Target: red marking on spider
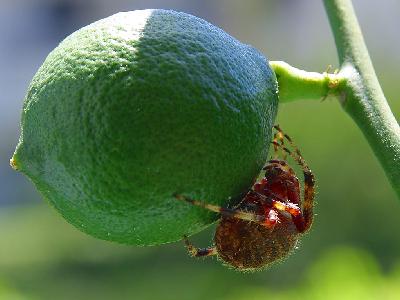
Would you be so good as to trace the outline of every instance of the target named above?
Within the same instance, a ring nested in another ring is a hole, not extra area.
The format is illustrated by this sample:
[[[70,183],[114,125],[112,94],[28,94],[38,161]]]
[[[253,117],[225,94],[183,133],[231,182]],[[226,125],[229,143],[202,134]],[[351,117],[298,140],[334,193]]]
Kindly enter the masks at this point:
[[[195,257],[200,257],[216,255],[228,265],[241,271],[248,271],[261,269],[289,255],[296,246],[299,237],[309,229],[313,219],[314,191],[315,182],[313,174],[303,158],[299,150],[294,144],[290,137],[286,134],[276,124],[274,138],[272,142],[276,158],[280,149],[283,156],[282,160],[276,159],[270,160],[264,167],[265,174],[263,178],[254,184],[239,204],[233,208],[225,208],[195,200],[180,194],[174,195],[177,199],[222,214],[214,238],[214,246],[206,248],[196,248],[184,237],[185,244],[190,254]],[[293,158],[302,169],[304,178],[304,196],[301,202],[300,184],[299,180],[294,171],[285,160],[287,154]],[[293,150],[287,148],[284,143],[286,139]]]

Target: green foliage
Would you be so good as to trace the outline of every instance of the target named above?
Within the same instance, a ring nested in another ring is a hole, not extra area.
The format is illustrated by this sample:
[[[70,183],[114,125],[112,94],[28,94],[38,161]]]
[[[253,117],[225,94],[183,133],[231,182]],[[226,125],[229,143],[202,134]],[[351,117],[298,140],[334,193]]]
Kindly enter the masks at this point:
[[[302,251],[311,251],[312,261],[305,269],[298,267],[292,258],[284,264],[292,265],[289,272],[283,273],[284,265],[279,265],[269,272],[244,275],[227,269],[212,260],[196,262],[185,254],[182,244],[168,245],[158,249],[154,247],[134,248],[101,241],[87,236],[75,230],[43,205],[42,207],[3,211],[0,220],[0,230],[3,245],[0,251],[0,300],[21,299],[28,300],[39,299],[44,300],[57,299],[64,300],[75,299],[79,300],[94,299],[163,299],[168,300],[191,299],[195,300],[208,299],[230,300],[297,299],[313,300],[338,299],[379,299],[396,300],[400,292],[400,261],[393,262],[388,270],[384,272],[373,256],[367,252],[356,247],[335,246],[321,251],[302,244]],[[56,239],[61,235],[64,239]]]

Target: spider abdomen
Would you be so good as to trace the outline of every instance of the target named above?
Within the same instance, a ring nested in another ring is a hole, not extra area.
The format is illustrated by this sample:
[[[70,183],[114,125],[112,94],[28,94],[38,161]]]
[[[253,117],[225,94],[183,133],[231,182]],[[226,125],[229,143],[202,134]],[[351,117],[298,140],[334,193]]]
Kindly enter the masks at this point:
[[[214,238],[217,251],[220,258],[229,265],[241,270],[256,270],[267,266],[272,263],[285,257],[295,248],[298,240],[299,234],[291,220],[282,216],[279,223],[272,230],[264,226],[234,218],[222,218],[216,230],[216,233]]]

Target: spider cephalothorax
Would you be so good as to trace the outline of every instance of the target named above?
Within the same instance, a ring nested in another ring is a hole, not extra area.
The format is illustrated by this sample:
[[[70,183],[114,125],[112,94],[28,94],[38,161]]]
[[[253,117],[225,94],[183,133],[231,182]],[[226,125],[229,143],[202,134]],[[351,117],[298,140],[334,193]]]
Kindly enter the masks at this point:
[[[270,160],[264,168],[265,173],[264,177],[254,184],[239,204],[233,208],[225,208],[191,199],[183,195],[175,194],[176,198],[221,214],[221,218],[217,226],[214,238],[215,246],[206,248],[196,248],[185,238],[185,243],[191,256],[199,257],[217,255],[228,265],[242,271],[262,269],[270,264],[287,256],[296,246],[299,236],[304,233],[310,228],[313,217],[314,183],[314,176],[302,157],[299,150],[293,143],[289,136],[283,133],[279,126],[273,126],[276,131],[272,142],[276,155],[280,148],[285,157],[287,153],[299,164],[303,171],[304,179],[304,198],[301,202],[300,183],[294,171],[285,160]],[[284,144],[284,138],[288,141],[294,151],[290,151]]]

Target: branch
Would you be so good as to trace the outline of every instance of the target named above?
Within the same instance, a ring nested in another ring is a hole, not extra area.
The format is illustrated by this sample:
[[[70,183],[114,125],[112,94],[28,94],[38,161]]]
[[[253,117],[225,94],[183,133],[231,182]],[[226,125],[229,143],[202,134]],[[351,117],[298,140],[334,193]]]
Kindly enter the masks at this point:
[[[324,0],[325,8],[328,15],[335,40],[341,67],[340,75],[347,78],[347,83],[343,88],[345,97],[342,105],[345,111],[349,114],[359,127],[363,133],[381,164],[384,170],[399,198],[400,198],[400,127],[392,113],[378,81],[353,8],[352,4],[350,0]]]
[[[341,66],[338,73],[330,74],[326,72],[322,74],[300,70],[293,67],[283,62],[270,62],[270,66],[274,69],[278,81],[280,102],[288,102],[303,99],[312,99],[317,100],[332,95],[338,98],[343,108],[355,122],[363,133],[377,157],[399,198],[400,198],[400,127],[392,113],[378,81],[356,17],[350,0],[324,0],[325,8],[328,15],[335,40]]]

